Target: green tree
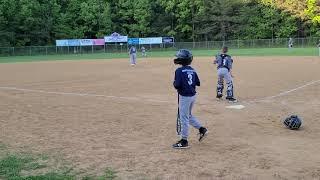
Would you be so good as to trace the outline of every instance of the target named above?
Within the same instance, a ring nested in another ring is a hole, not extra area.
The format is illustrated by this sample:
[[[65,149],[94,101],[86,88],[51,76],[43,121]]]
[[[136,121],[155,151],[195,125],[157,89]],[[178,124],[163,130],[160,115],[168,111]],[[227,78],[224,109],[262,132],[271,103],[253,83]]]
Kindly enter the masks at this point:
[[[152,10],[151,5],[152,1],[148,0],[134,0],[133,9],[134,9],[133,14],[134,23],[132,25],[132,31],[129,33],[135,35],[135,37],[145,37],[149,35],[151,31],[150,24],[151,24]]]
[[[320,2],[315,0],[307,0],[307,7],[304,12],[305,12],[306,16],[307,16],[309,21],[308,22],[313,25],[311,25],[311,32],[317,34],[315,35],[320,36]]]

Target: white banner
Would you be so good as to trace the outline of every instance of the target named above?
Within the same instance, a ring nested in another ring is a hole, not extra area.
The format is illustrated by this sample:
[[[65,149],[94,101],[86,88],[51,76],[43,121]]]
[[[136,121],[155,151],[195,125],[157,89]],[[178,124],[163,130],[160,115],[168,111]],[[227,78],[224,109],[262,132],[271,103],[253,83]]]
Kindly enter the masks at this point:
[[[139,38],[139,44],[162,44],[162,37],[153,37],[151,38]]]
[[[115,32],[113,33],[109,36],[105,36],[104,38],[106,43],[110,42],[109,43],[123,42],[127,42],[128,40],[128,36],[122,36],[118,33]]]
[[[93,44],[93,40],[91,39],[80,39],[80,45],[83,46],[92,46]]]
[[[105,36],[104,38],[106,43],[111,42],[111,43],[118,42],[127,42],[128,40],[128,36]]]

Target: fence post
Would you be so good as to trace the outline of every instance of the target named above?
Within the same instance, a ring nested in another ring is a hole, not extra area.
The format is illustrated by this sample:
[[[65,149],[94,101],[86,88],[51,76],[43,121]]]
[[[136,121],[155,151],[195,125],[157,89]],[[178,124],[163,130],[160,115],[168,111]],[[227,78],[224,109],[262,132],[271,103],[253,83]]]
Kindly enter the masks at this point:
[[[240,47],[240,40],[238,38],[237,42],[238,50]]]
[[[92,55],[94,52],[94,48],[92,44]]]
[[[269,38],[269,48],[271,48],[271,40]]]
[[[48,55],[48,48],[47,50],[48,47],[46,45],[46,55]]]
[[[29,49],[30,52],[29,54],[31,57],[32,53],[32,49],[30,45],[30,51]]]
[[[13,46],[12,49],[13,56],[15,56],[15,48]]]

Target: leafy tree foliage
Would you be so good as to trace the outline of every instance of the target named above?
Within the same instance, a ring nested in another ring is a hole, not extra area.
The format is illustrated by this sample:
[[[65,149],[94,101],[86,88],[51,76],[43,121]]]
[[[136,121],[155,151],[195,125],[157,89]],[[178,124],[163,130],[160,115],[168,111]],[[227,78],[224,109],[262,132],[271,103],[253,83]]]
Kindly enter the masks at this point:
[[[0,46],[20,46],[49,45],[54,44],[56,39],[77,38],[99,38],[111,33],[116,32],[134,37],[174,36],[177,41],[201,41],[237,39],[267,38],[320,36],[320,0],[314,0],[71,0],[0,0]]]

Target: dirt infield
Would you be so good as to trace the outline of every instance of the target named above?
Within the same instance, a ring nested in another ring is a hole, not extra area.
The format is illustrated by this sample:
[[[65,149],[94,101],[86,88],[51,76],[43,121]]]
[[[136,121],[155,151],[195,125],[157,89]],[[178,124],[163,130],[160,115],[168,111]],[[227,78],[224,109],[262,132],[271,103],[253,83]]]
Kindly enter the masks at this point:
[[[0,142],[17,149],[28,148],[35,152],[60,153],[78,169],[91,173],[100,173],[107,167],[113,168],[121,179],[320,179],[320,124],[320,59],[316,57],[236,57],[234,68],[236,96],[246,108],[241,110],[233,110],[224,108],[229,104],[225,102],[219,102],[215,99],[216,77],[216,70],[211,58],[195,58],[193,65],[198,72],[202,85],[198,90],[198,99],[193,113],[208,127],[210,133],[206,140],[201,143],[197,142],[197,131],[192,129],[190,140],[191,150],[173,150],[170,145],[178,140],[175,131],[176,107],[177,96],[172,84],[175,67],[169,58],[139,60],[137,67],[130,67],[127,59],[90,61],[64,61],[4,64],[0,64]],[[285,117],[292,114],[299,114],[303,119],[303,127],[298,131],[291,131],[284,128],[281,122]]]

